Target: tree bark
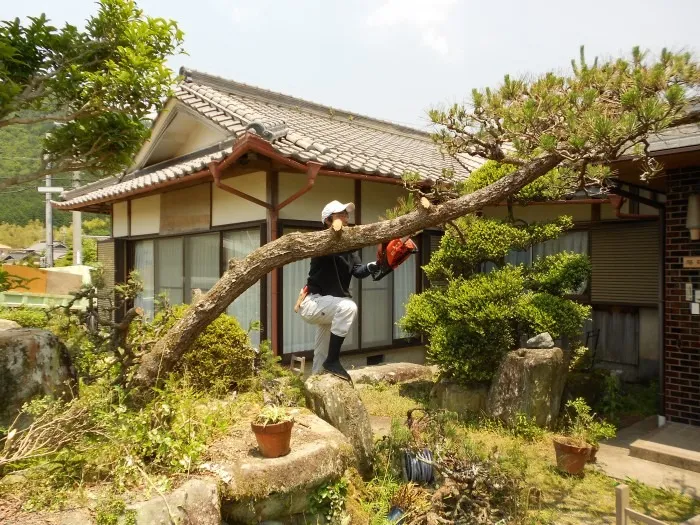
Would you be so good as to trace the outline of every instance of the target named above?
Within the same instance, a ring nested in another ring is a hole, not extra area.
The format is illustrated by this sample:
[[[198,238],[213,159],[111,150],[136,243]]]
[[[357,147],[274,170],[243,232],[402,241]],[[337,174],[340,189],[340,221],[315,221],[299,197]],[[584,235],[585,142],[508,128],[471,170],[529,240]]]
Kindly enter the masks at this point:
[[[172,369],[199,334],[217,317],[224,312],[230,303],[271,271],[286,264],[311,257],[344,252],[410,235],[425,228],[436,226],[502,201],[559,164],[563,158],[556,154],[549,154],[531,161],[511,174],[476,192],[427,208],[421,207],[415,211],[397,218],[371,224],[344,228],[337,232],[332,228],[318,232],[288,234],[257,249],[242,260],[230,260],[228,269],[215,285],[205,294],[197,298],[181,318],[154,346],[151,351],[143,355],[139,367],[134,376],[133,383],[135,387],[145,389],[156,385],[161,377]]]

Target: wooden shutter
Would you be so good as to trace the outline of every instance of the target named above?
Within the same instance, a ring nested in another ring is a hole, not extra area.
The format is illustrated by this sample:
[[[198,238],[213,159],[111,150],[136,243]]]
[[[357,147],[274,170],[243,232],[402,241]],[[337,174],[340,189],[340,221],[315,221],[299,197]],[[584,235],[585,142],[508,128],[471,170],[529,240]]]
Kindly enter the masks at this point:
[[[591,246],[592,277],[591,288],[591,303],[655,305],[659,299],[660,253],[659,225],[657,221],[604,225],[591,230],[592,239]]]

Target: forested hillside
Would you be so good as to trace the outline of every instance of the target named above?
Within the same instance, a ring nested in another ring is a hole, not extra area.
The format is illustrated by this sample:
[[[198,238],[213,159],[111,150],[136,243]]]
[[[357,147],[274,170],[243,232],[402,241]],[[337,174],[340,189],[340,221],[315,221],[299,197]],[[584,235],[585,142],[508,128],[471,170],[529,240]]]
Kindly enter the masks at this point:
[[[0,179],[14,175],[28,173],[38,168],[41,151],[42,138],[51,128],[51,123],[43,123],[31,126],[11,126],[0,129]],[[33,220],[39,220],[44,221],[44,195],[37,192],[37,187],[45,184],[43,180],[16,186],[12,186],[0,191],[0,223],[6,223],[24,225]],[[60,226],[69,224],[71,220],[70,214],[66,212],[54,211],[54,226]],[[61,185],[65,186],[70,184],[70,175],[56,176],[53,185]]]
[[[37,186],[44,186],[44,179],[0,190],[0,244],[6,244],[19,249],[44,239],[43,231],[45,218],[45,196],[37,192]],[[14,175],[28,173],[38,168],[43,136],[51,129],[51,123],[30,126],[11,126],[0,129],[0,179]],[[109,233],[108,220],[105,216],[92,214],[83,214],[84,230],[87,235],[103,235]],[[53,228],[60,231],[62,227],[71,225],[71,213],[53,209]],[[72,182],[70,173],[53,177],[52,185],[70,187]],[[97,218],[103,219],[94,224],[106,224],[106,227],[97,228],[91,227],[85,228],[85,222]]]

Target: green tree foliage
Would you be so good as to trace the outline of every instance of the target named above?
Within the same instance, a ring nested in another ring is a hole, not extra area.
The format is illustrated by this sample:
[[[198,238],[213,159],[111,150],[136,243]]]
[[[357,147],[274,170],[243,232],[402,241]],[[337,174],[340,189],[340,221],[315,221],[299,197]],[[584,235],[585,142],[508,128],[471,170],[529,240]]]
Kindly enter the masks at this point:
[[[4,244],[18,249],[25,248],[45,238],[44,227],[43,223],[37,220],[33,220],[24,225],[6,223],[0,223],[0,244]]]
[[[534,201],[551,200],[560,199],[573,189],[572,187],[576,179],[561,173],[559,169],[554,169],[528,185],[512,196],[511,200],[523,203]],[[461,194],[472,193],[493,183],[516,170],[516,166],[488,160],[484,165],[472,173],[465,181],[461,183],[459,189]]]
[[[424,269],[433,286],[423,293],[411,296],[401,326],[410,333],[425,335],[428,340],[428,356],[446,376],[465,382],[490,381],[503,355],[518,343],[520,334],[534,334],[546,331],[556,337],[562,335],[577,336],[591,309],[565,297],[580,288],[590,276],[590,264],[586,256],[568,253],[562,253],[538,259],[532,266],[505,264],[505,257],[512,250],[523,250],[533,245],[555,237],[573,225],[568,216],[555,222],[521,226],[500,220],[469,217],[456,220],[443,236],[440,246]],[[487,274],[480,272],[486,262],[494,263],[497,268]]]
[[[111,236],[111,223],[109,217],[99,215],[92,218],[82,220],[82,230],[85,235],[94,236]]]
[[[174,79],[172,71],[165,65],[166,57],[181,52],[183,34],[175,22],[146,16],[133,0],[100,0],[96,14],[88,19],[84,29],[68,24],[60,29],[52,26],[44,15],[30,18],[27,25],[18,20],[0,22],[0,129],[34,124],[59,122],[44,139],[38,169],[28,172],[1,173],[0,188],[38,179],[44,175],[80,171],[100,175],[111,174],[126,167],[148,134],[145,122],[148,116],[160,108]]]
[[[95,239],[87,238],[82,238],[82,264],[90,266],[97,264],[97,242]],[[72,241],[71,246],[64,257],[56,260],[54,266],[61,267],[69,266],[73,265],[73,254]]]
[[[697,112],[688,111],[688,106],[700,83],[700,69],[690,53],[672,53],[664,49],[658,57],[652,57],[635,47],[630,57],[588,63],[581,48],[580,60],[572,62],[572,71],[569,75],[550,72],[540,77],[516,78],[506,74],[502,84],[495,88],[473,89],[470,104],[433,109],[430,113],[431,120],[440,127],[434,137],[447,153],[454,155],[464,153],[519,167],[527,166],[540,157],[550,158],[558,167],[560,176],[576,177],[582,185],[590,179],[601,180],[609,172],[599,167],[624,154],[635,154],[643,164],[647,174],[655,174],[660,166],[644,151],[649,135],[674,125],[697,120]]]

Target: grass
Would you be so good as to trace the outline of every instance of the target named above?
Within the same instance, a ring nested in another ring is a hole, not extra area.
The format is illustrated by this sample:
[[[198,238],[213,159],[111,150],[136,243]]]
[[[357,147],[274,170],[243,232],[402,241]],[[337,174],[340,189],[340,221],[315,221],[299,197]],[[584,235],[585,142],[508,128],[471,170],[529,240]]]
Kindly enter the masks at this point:
[[[525,485],[520,504],[525,507],[523,524],[568,524],[615,523],[615,487],[620,483],[593,467],[587,467],[584,478],[560,474],[556,468],[550,432],[522,437],[492,421],[476,418],[469,421],[456,421],[447,428],[447,448],[464,457],[485,458],[490,455],[497,457],[500,465],[512,473],[523,477]],[[407,410],[419,406],[427,406],[429,387],[427,383],[418,389],[397,385],[378,385],[363,388],[359,393],[371,415],[393,417],[392,439],[406,439],[399,435]],[[670,524],[683,522],[700,513],[700,502],[672,490],[659,489],[631,480],[626,480],[631,490],[631,504],[634,509]],[[398,489],[400,481],[395,469],[391,468],[392,458],[382,455],[380,444],[380,460],[377,477],[365,486],[366,493],[363,505],[369,519],[359,523],[383,524],[391,495]]]

